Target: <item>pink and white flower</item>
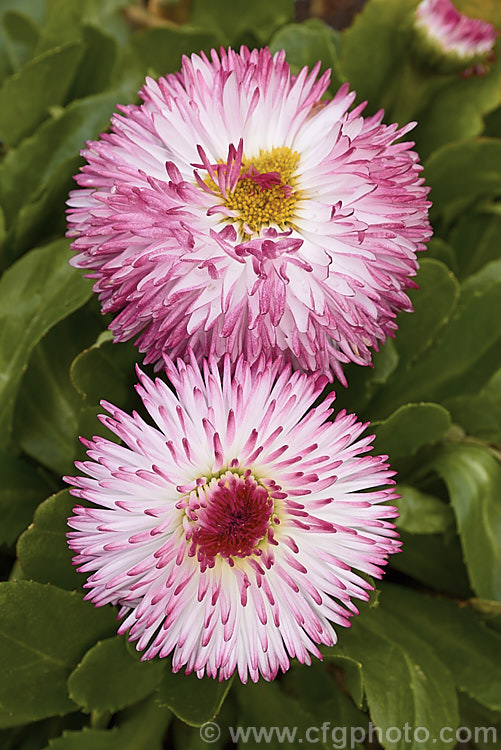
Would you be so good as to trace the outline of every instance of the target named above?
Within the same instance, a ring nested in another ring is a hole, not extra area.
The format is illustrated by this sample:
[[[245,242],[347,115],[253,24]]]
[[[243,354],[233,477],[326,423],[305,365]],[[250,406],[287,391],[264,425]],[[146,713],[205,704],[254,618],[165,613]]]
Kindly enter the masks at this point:
[[[297,368],[334,374],[344,382],[341,364],[351,361],[369,365],[372,350],[396,329],[395,314],[412,308],[406,292],[417,269],[416,252],[422,250],[431,233],[427,215],[429,205],[413,143],[399,141],[413,126],[382,125],[383,111],[363,119],[363,104],[349,111],[356,95],[344,84],[331,101],[322,99],[329,83],[329,71],[318,78],[319,64],[292,77],[283,52],[271,55],[268,49],[250,51],[245,47],[238,53],[230,49],[183,59],[182,71],[156,80],[148,78],[141,92],[142,106],[125,106],[111,120],[111,129],[82,152],[88,162],[76,178],[79,188],[71,193],[68,212],[69,232],[76,255],[72,264],[88,271],[105,313],[115,313],[111,328],[117,341],[135,337],[147,363],[162,365],[162,353],[184,357],[188,342],[198,359],[229,353],[234,362],[242,351],[252,364],[263,352],[267,357],[284,356]]]
[[[479,19],[472,18],[459,12],[450,0],[422,0],[417,8],[415,18],[415,27],[425,44],[424,54],[430,58],[431,62],[441,63],[442,67],[453,66],[464,69],[470,67],[471,72],[481,73],[486,71],[484,65],[492,56],[495,42],[498,34],[495,28],[487,22]]]
[[[189,364],[167,362],[167,372],[177,396],[161,378],[154,382],[141,373],[138,391],[155,426],[106,403],[102,422],[125,443],[121,445],[98,436],[87,442],[89,460],[76,465],[85,476],[65,479],[73,485],[72,493],[93,505],[75,508],[68,540],[79,571],[89,574],[86,597],[97,605],[118,604],[123,621],[118,633],[127,633],[147,659],[172,654],[172,669],[227,679],[237,670],[241,680],[273,679],[279,670],[287,671],[291,657],[310,664],[312,655],[322,658],[317,645],[336,643],[335,626],[349,626],[349,618],[358,611],[352,599],[367,600],[371,587],[362,573],[379,578],[389,555],[399,550],[398,535],[389,519],[397,515],[396,509],[383,503],[396,497],[389,485],[394,484],[385,456],[370,456],[372,436],[361,436],[367,426],[342,410],[330,422],[332,393],[328,400],[309,410],[327,382],[325,376],[310,376],[263,360],[252,368],[241,357],[234,367],[226,355],[221,373],[215,360],[204,362],[202,373],[193,355]]]

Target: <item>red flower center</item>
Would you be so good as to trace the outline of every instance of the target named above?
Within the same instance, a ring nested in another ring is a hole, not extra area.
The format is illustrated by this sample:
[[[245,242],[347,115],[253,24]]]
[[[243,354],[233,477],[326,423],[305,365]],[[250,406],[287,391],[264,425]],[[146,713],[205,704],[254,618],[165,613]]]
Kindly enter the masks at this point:
[[[215,479],[192,495],[186,512],[191,526],[188,535],[192,542],[189,554],[196,555],[203,566],[212,567],[217,554],[233,563],[232,557],[243,558],[253,554],[260,554],[259,545],[269,531],[274,535],[270,524],[274,506],[272,498],[266,488],[258,484],[250,473],[243,476],[228,472],[220,478]]]

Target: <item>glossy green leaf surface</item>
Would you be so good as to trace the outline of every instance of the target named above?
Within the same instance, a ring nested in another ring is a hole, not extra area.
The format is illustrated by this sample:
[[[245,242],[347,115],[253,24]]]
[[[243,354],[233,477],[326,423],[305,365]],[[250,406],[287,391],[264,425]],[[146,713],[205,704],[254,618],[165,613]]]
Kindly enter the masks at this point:
[[[407,625],[426,639],[451,671],[458,687],[485,706],[493,710],[501,711],[501,676],[496,664],[498,654],[501,647],[501,636],[489,629],[474,611],[463,603],[421,595],[403,587],[385,585],[383,594],[386,607],[395,615],[405,620]]]
[[[3,677],[0,693],[0,726],[14,726],[46,717],[74,711],[76,706],[69,696],[66,687],[66,679],[86,651],[95,641],[108,635],[114,628],[114,619],[111,607],[98,610],[83,601],[80,594],[67,592],[52,586],[29,582],[20,581],[0,583],[0,606],[2,610],[2,623],[0,627],[0,665]]]
[[[68,490],[64,490],[43,501],[37,509],[30,527],[20,536],[17,546],[17,556],[25,577],[40,583],[49,583],[64,589],[73,590],[80,589],[85,580],[84,576],[77,573],[72,564],[72,554],[68,546],[66,535],[69,529],[67,523],[68,516],[73,515],[73,508],[77,502],[73,499]]]
[[[501,600],[501,549],[499,543],[499,531],[501,520],[501,501],[499,490],[501,479],[501,468],[498,461],[483,447],[475,445],[452,445],[440,452],[432,465],[446,483],[449,491],[451,504],[454,510],[463,548],[465,560],[472,585],[478,596],[488,599]]]
[[[3,445],[8,444],[13,409],[18,386],[32,350],[44,334],[56,323],[84,304],[90,295],[90,285],[79,273],[68,265],[68,243],[64,240],[59,240],[50,245],[32,251],[15,264],[5,273],[0,282],[0,321],[1,325],[0,342],[0,417],[1,435],[0,440]]]
[[[68,680],[68,690],[73,701],[89,712],[94,710],[115,712],[140,701],[152,693],[159,683],[166,665],[161,659],[143,663],[140,660],[139,655],[133,656],[126,646],[125,638],[114,637],[97,643],[85,656],[81,662],[71,674]]]
[[[406,721],[412,726],[426,727],[436,746],[442,748],[451,747],[453,743],[440,741],[440,725],[437,721],[438,715],[452,726],[457,725],[458,719],[457,703],[453,680],[448,669],[421,634],[416,634],[400,616],[389,612],[382,603],[378,608],[368,610],[356,620],[348,631],[343,632],[338,645],[343,652],[361,662],[364,688],[373,721],[383,732],[384,746],[390,749],[409,747],[426,749],[427,745],[414,736],[405,744],[403,736],[396,740],[388,730],[392,727],[404,727]],[[385,690],[381,691],[381,677],[385,675]],[[407,686],[403,691],[401,685]]]
[[[174,674],[168,668],[159,686],[156,699],[160,707],[169,708],[179,719],[192,726],[199,726],[215,718],[219,712],[231,686],[232,680],[219,682],[212,679],[199,680],[195,675]]]

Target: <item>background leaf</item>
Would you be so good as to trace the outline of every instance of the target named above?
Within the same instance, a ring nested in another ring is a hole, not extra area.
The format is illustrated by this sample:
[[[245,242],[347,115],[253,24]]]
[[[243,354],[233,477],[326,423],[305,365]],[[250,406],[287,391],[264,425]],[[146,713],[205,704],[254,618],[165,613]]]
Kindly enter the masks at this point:
[[[501,710],[501,677],[496,662],[501,646],[501,636],[488,629],[476,614],[468,607],[453,601],[425,596],[400,586],[385,585],[383,594],[386,607],[396,616],[405,620],[406,624],[432,644],[434,649],[447,665],[453,676],[458,688],[492,710]]]
[[[432,465],[446,483],[449,491],[451,503],[455,513],[466,564],[472,585],[478,596],[488,599],[501,600],[501,550],[499,544],[499,532],[501,520],[501,502],[499,492],[501,477],[501,467],[485,448],[474,445],[452,445],[443,449],[434,460]]]
[[[51,583],[61,588],[71,590],[80,589],[85,581],[84,575],[77,573],[72,564],[72,553],[68,546],[66,535],[68,531],[67,518],[73,514],[73,509],[76,503],[74,498],[70,495],[68,490],[64,490],[44,500],[38,508],[34,516],[32,525],[20,536],[17,546],[18,559],[25,577],[40,583]]]
[[[19,581],[0,583],[0,605],[2,613],[2,623],[0,627],[0,666],[3,678],[0,688],[0,726],[11,726],[75,710],[75,705],[68,696],[66,688],[66,679],[83,654],[97,639],[105,637],[116,628],[111,608],[96,609],[83,601],[80,594],[67,592],[52,586],[44,586],[37,583]]]
[[[326,69],[331,68],[331,90],[335,92],[345,80],[339,68],[338,49],[341,35],[320,19],[312,18],[300,24],[290,24],[282,27],[273,37],[270,43],[270,49],[272,53],[285,49],[287,61],[298,69],[307,66],[311,69],[320,59],[322,65],[322,72]]]
[[[231,686],[232,680],[220,682],[208,678],[201,680],[194,675],[174,674],[168,668],[163,677],[157,693],[157,701],[159,706],[168,708],[178,717],[191,726],[199,726],[215,718],[219,712]]]
[[[90,649],[68,679],[69,696],[88,713],[94,710],[115,712],[140,701],[152,693],[158,684],[165,668],[165,662],[159,659],[143,663],[139,661],[139,655],[128,650],[124,638],[114,637],[98,643]]]
[[[31,521],[34,512],[37,507],[47,495],[50,489],[48,481],[37,467],[21,458],[4,452],[0,457],[0,473],[2,477],[2,482],[0,488],[0,512],[2,520],[0,528],[0,544],[12,545]]]
[[[399,511],[399,516],[396,522],[398,528],[414,534],[433,534],[447,532],[454,525],[454,517],[451,507],[439,499],[421,491],[414,487],[398,483],[396,490],[401,496],[399,500],[395,501]]]
[[[74,269],[68,265],[68,243],[64,240],[59,240],[43,248],[32,251],[11,267],[0,280],[0,321],[1,325],[0,344],[0,439],[2,446],[9,442],[12,414],[18,385],[32,349],[46,332],[57,322],[85,303],[91,292],[89,283]]]
[[[82,46],[78,43],[67,43],[69,44],[51,49],[26,63],[18,72],[5,80],[0,90],[0,138],[10,146],[14,146],[24,137],[31,134],[36,126],[49,115],[49,107],[64,103],[82,54]]]
[[[425,639],[413,632],[402,619],[380,606],[366,611],[354,620],[350,629],[343,632],[339,640],[339,650],[362,663],[363,682],[372,721],[385,732],[391,727],[404,727],[406,721],[413,727],[426,727],[438,748],[451,747],[455,742],[441,742],[439,738],[440,728],[445,725],[456,727],[459,718],[454,684],[449,671]],[[384,734],[384,748],[427,748],[426,744],[412,738],[410,742],[392,740],[392,736]],[[385,691],[381,690],[381,675],[385,675]]]

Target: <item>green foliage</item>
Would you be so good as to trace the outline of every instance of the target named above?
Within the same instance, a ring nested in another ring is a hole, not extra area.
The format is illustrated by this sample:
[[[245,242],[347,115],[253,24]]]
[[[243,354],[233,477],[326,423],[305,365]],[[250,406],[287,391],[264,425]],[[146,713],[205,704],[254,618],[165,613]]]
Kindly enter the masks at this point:
[[[191,10],[190,23],[195,26],[213,31],[218,37],[221,44],[237,47],[243,42],[258,45],[266,44],[276,29],[293,20],[293,3],[288,0],[277,0],[272,4],[262,1],[250,4],[245,0],[214,0],[209,4],[203,0],[193,0]]]
[[[408,45],[407,29],[412,10],[417,4],[417,0],[372,0],[355,19],[351,27],[342,35],[340,43],[340,66],[346,78],[358,95],[358,101],[368,101],[368,111],[373,112],[385,105],[395,78],[395,72],[403,66]]]
[[[398,528],[414,534],[439,534],[447,532],[453,525],[454,519],[451,507],[443,501],[412,486],[399,484],[397,488],[401,498],[396,502],[399,512],[397,523]]]
[[[215,718],[219,712],[229,690],[231,686],[232,680],[220,682],[212,679],[200,680],[194,675],[186,676],[167,670],[164,675],[158,690],[157,699],[159,706],[170,709],[176,716],[191,726],[199,726]]]
[[[134,656],[127,648],[125,638],[114,637],[97,643],[93,648],[89,650],[81,662],[71,674],[68,680],[68,688],[71,699],[89,713],[93,710],[115,712],[140,701],[152,693],[158,685],[165,667],[163,660],[141,663],[136,651]]]
[[[113,633],[115,626],[112,609],[96,610],[86,604],[79,593],[64,591],[56,587],[25,581],[0,583],[0,605],[2,612],[2,624],[0,628],[0,666],[3,677],[0,690],[0,727],[14,726],[49,716],[59,715],[75,710],[76,706],[67,693],[66,684],[67,678],[87,649],[97,640]]]
[[[384,602],[377,608],[367,610],[353,621],[352,627],[341,635],[336,650],[360,662],[365,693],[373,722],[385,733],[391,727],[403,727],[407,721],[412,727],[427,727],[432,737],[438,738],[441,725],[456,726],[458,719],[457,699],[454,682],[446,665],[438,659],[428,640],[413,625],[409,626],[399,613],[394,614],[385,607]],[[390,748],[404,747],[404,743],[392,741],[389,735],[383,746]],[[425,748],[426,744],[413,740],[406,745],[413,748]],[[451,747],[454,743],[442,742],[437,739],[436,746],[443,748]],[[385,690],[381,690],[381,675],[385,675]]]
[[[446,145],[434,152],[426,162],[426,179],[432,188],[431,195],[434,205],[432,216],[437,219],[441,217],[449,222],[458,217],[465,208],[486,197],[497,196],[501,193],[501,140],[494,138],[479,138],[465,143],[459,142]]]
[[[461,603],[436,597],[424,596],[407,588],[390,585],[384,585],[384,602],[388,610],[405,621],[407,625],[424,636],[451,672],[458,688],[491,710],[497,711],[501,710],[501,676],[496,662],[501,646],[501,636],[488,628],[475,614],[470,608]]]
[[[76,572],[71,562],[72,558],[70,549],[67,544],[66,535],[68,531],[67,520],[72,513],[75,502],[68,490],[64,490],[46,499],[39,506],[34,515],[33,522],[30,526],[19,538],[17,546],[17,557],[24,578],[36,581],[40,583],[51,583],[61,588],[71,590],[80,589],[85,580],[84,576]]]
[[[378,453],[390,454],[395,459],[413,455],[424,445],[438,442],[446,433],[450,425],[450,418],[448,412],[438,404],[428,403],[412,404],[401,407],[383,422],[374,424],[376,436],[375,447]]]
[[[273,36],[270,45],[271,52],[275,52],[285,49],[288,62],[298,70],[305,66],[311,68],[320,60],[322,64],[321,71],[331,69],[331,90],[336,91],[344,80],[339,67],[339,43],[341,35],[321,20],[313,18],[299,24],[290,24],[283,27]]]
[[[0,545],[12,545],[30,522],[34,511],[46,496],[50,487],[40,471],[34,466],[22,458],[17,457],[5,452],[0,455],[0,471],[2,478],[0,493],[0,512],[2,520],[0,528]]]
[[[432,465],[447,485],[452,506],[455,514],[466,563],[472,587],[479,597],[496,600],[501,600],[501,551],[498,532],[501,522],[501,502],[499,492],[501,477],[501,468],[498,462],[484,446],[459,444],[444,447],[433,460]]]
[[[79,273],[68,265],[68,243],[64,240],[59,240],[42,248],[31,251],[5,272],[0,282],[0,321],[1,325],[0,376],[0,443],[5,446],[9,441],[13,408],[20,380],[32,350],[44,334],[56,323],[84,304],[91,294],[90,285]]]
[[[0,91],[0,138],[10,146],[15,146],[23,138],[30,134],[49,115],[49,108],[64,102],[82,54],[82,48],[80,43],[70,43],[50,49],[26,63],[19,71],[5,80]]]
[[[417,0],[369,0],[347,31],[339,32],[317,18],[295,24],[293,0],[192,0],[186,24],[159,21],[148,28],[135,29],[123,9],[128,0],[0,0],[0,308],[0,564],[5,582],[0,584],[0,746],[6,750],[203,750],[199,726],[216,719],[223,731],[213,748],[229,748],[227,726],[298,727],[287,747],[305,747],[305,730],[330,722],[338,735],[316,735],[318,747],[331,747],[342,731],[378,725],[384,750],[452,748],[455,742],[438,739],[441,726],[501,727],[501,573],[499,488],[501,484],[501,262],[498,243],[501,230],[501,40],[496,59],[485,76],[438,75],[415,66],[409,28]],[[391,559],[387,577],[346,631],[338,627],[338,645],[322,649],[324,660],[309,667],[294,664],[289,673],[272,684],[243,685],[172,673],[169,658],[142,662],[134,647],[116,635],[116,609],[95,608],[83,599],[85,576],[76,572],[67,543],[67,519],[76,503],[60,480],[85,453],[78,439],[105,432],[96,418],[103,397],[129,411],[137,407],[134,365],[141,360],[133,344],[114,344],[84,275],[70,267],[64,212],[84,143],[104,132],[117,105],[133,102],[145,76],[177,71],[182,56],[228,44],[285,48],[293,73],[320,60],[322,69],[333,68],[329,96],[347,80],[371,114],[385,106],[385,122],[417,120],[414,135],[431,193],[434,238],[420,260],[416,289],[409,292],[415,312],[399,315],[397,335],[373,355],[373,367],[347,366],[348,389],[337,387],[337,408],[345,407],[372,423],[376,448],[396,471],[402,552]],[[458,8],[501,23],[497,0],[456,0]],[[406,725],[427,727],[431,743],[398,741],[385,731]],[[495,746],[479,740],[472,750]]]

